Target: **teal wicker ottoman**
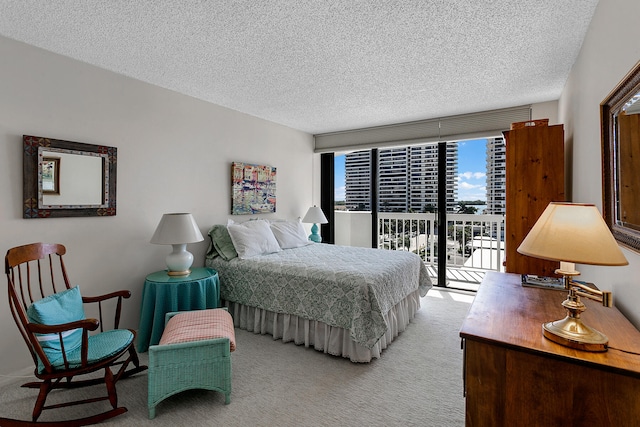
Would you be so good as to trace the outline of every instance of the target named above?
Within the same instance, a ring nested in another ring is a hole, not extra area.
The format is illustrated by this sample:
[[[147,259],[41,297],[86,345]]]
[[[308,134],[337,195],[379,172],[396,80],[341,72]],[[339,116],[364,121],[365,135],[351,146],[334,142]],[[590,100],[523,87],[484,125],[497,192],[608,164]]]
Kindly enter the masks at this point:
[[[165,329],[159,344],[149,347],[148,390],[148,404],[149,418],[154,419],[156,405],[170,396],[189,389],[204,389],[222,392],[225,396],[225,404],[230,403],[231,385],[231,360],[230,353],[235,350],[235,336],[232,317],[224,308],[214,309],[167,313]]]

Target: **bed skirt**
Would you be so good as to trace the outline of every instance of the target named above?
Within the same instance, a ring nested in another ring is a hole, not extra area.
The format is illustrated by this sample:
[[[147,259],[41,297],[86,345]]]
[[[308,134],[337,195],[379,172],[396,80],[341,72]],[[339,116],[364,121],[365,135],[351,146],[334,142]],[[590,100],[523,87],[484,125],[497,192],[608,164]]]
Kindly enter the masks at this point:
[[[353,341],[350,336],[349,331],[339,327],[332,327],[323,322],[310,320],[290,314],[282,314],[236,303],[229,301],[224,302],[234,320],[234,327],[260,334],[270,334],[275,339],[281,339],[284,343],[293,341],[297,345],[303,345],[336,356],[348,358],[353,362],[368,363],[374,358],[379,358],[382,352],[400,333],[404,331],[420,307],[420,293],[417,289],[393,307],[385,316],[385,321],[390,327],[382,338],[370,349]]]

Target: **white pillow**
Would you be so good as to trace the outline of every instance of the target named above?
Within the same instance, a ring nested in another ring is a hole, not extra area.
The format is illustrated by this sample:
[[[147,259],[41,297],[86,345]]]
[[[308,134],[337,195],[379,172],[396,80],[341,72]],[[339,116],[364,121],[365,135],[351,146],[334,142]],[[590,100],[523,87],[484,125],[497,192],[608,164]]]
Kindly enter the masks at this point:
[[[229,220],[227,227],[229,234],[240,259],[245,259],[257,256],[281,251],[279,244],[272,232],[267,221],[261,220],[254,220],[236,224],[233,220]]]
[[[309,241],[301,221],[277,221],[270,223],[271,230],[278,242],[279,246],[283,249],[295,248],[304,246],[314,243]]]

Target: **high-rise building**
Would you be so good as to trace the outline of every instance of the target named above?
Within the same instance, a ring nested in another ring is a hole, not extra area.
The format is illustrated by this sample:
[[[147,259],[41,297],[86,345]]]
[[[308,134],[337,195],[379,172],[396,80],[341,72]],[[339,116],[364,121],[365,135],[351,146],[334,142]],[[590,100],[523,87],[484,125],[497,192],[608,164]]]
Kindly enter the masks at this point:
[[[437,207],[438,191],[438,144],[426,144],[424,145],[378,150],[378,210],[382,212],[424,212]],[[345,195],[347,210],[370,210],[370,194],[371,152],[367,150],[345,154],[345,181],[346,191]],[[453,211],[457,203],[457,142],[447,143],[446,203],[448,211]]]
[[[498,138],[491,138],[487,140],[486,149],[486,189],[487,203],[486,214],[497,214],[504,215],[506,206],[506,147],[504,138],[500,137]]]
[[[345,205],[347,210],[371,211],[370,179],[371,169],[371,150],[366,150],[349,153],[345,155]]]
[[[415,212],[423,212],[436,209],[438,205],[438,144],[433,144],[409,147],[410,153],[409,159],[410,163],[410,172],[409,177],[410,195],[409,208]],[[457,200],[458,147],[456,142],[449,142],[446,146],[446,199],[447,211],[451,212],[456,208]]]
[[[400,148],[384,149],[378,150],[378,191],[379,205],[378,210],[382,212],[408,212],[408,206],[410,205],[408,172],[409,168],[409,150],[406,146]]]

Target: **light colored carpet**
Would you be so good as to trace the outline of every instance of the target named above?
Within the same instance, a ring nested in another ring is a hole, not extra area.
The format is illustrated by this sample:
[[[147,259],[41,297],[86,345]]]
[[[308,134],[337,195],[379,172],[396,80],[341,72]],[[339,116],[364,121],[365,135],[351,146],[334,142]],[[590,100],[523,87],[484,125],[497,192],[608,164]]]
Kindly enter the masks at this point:
[[[446,291],[432,290],[422,300],[422,307],[409,327],[382,353],[382,357],[368,364],[355,364],[346,359],[335,357],[290,343],[285,344],[270,337],[236,329],[237,350],[232,355],[233,369],[231,403],[225,406],[223,394],[209,391],[193,390],[170,397],[157,406],[155,419],[149,421],[147,409],[147,379],[146,372],[117,383],[119,404],[128,408],[128,412],[105,422],[109,426],[207,426],[211,425],[246,426],[464,426],[464,405],[462,371],[462,354],[459,331],[473,296]],[[0,394],[0,416],[24,419],[30,418],[37,391],[19,387],[22,381],[4,387]],[[45,412],[40,421],[55,419],[48,412],[58,418],[62,410],[72,417],[86,416],[90,405],[97,411],[110,409],[108,403],[100,402],[95,404]],[[103,387],[94,386],[80,391],[55,391],[49,396],[48,405],[68,393],[102,393]],[[147,354],[143,353],[140,360],[146,364]]]

